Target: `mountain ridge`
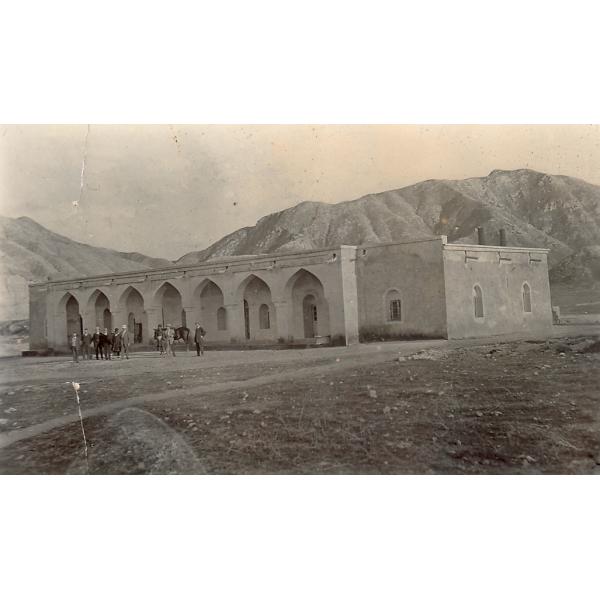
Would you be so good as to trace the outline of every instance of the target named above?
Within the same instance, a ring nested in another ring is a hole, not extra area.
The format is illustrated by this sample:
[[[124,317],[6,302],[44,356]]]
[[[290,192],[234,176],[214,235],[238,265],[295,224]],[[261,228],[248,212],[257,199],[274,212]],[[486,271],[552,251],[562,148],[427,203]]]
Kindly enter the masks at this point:
[[[332,204],[308,201],[261,218],[255,226],[240,228],[205,249],[188,253],[176,260],[175,264],[184,264],[214,257],[241,254],[258,254],[284,250],[316,249],[341,243],[354,244],[410,239],[422,235],[447,235],[450,242],[477,243],[476,227],[484,226],[490,244],[501,228],[507,231],[509,245],[550,248],[552,268],[586,246],[600,244],[600,188],[583,180],[562,175],[550,175],[529,169],[508,170],[494,169],[488,176],[457,180],[431,179],[401,188],[365,195],[353,200]]]
[[[24,319],[28,317],[28,283],[53,279],[65,279],[73,277],[104,274],[104,273],[172,265],[170,260],[150,257],[137,253],[126,253],[74,241],[68,237],[52,232],[27,216],[15,218],[0,216],[0,320]]]

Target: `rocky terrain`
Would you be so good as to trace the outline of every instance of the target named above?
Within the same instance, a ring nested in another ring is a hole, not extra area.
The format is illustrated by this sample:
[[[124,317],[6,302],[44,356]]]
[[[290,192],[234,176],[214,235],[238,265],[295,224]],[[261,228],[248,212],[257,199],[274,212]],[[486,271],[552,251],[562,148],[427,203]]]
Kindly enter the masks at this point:
[[[205,353],[200,369],[194,352],[166,360],[154,352],[136,352],[130,361],[86,361],[75,364],[64,357],[6,359],[0,362],[0,474],[88,473],[107,474],[211,473],[215,474],[600,474],[600,418],[597,383],[600,372],[600,340],[597,326],[585,334],[540,341],[487,340],[451,342],[435,340],[282,351],[229,351]],[[81,382],[79,391],[89,457],[87,462],[72,381]]]
[[[344,244],[377,243],[433,235],[447,235],[450,242],[477,243],[476,227],[483,227],[487,244],[499,244],[499,229],[506,229],[508,245],[549,248],[552,282],[583,285],[600,281],[600,187],[571,177],[546,174],[526,169],[513,171],[493,171],[488,176],[463,180],[429,180],[403,188],[365,196],[356,200],[334,204],[306,202],[260,219],[255,226],[239,229],[203,250],[186,254],[176,262],[183,264],[220,256],[314,249]]]

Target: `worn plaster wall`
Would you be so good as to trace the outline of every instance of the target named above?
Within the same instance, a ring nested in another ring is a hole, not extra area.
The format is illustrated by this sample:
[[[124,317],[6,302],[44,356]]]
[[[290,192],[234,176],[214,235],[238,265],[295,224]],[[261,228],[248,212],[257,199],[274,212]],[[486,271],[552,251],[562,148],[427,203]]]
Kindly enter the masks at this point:
[[[444,249],[444,259],[449,338],[459,338],[480,337],[513,333],[520,333],[528,335],[543,335],[549,331],[552,325],[547,258],[547,251],[540,249],[522,249],[502,247],[459,245],[448,244]],[[482,290],[484,317],[476,317],[474,307],[474,288],[477,284]],[[531,312],[525,312],[523,302],[523,283],[529,284],[531,291]]]
[[[443,238],[438,237],[421,241],[359,246],[356,251],[356,271],[357,275],[360,334],[363,340],[383,338],[420,337],[447,337],[444,277],[442,256]],[[388,294],[392,290],[397,290],[403,312],[400,321],[390,320]]]

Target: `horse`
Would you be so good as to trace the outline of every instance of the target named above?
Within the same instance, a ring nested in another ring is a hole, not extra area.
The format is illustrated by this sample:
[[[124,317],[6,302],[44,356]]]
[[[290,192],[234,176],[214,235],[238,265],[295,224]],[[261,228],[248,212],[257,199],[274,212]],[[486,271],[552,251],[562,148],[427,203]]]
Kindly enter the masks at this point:
[[[189,351],[189,347],[190,329],[182,326],[183,327],[172,328],[174,333],[174,342],[181,341],[186,344],[186,350]],[[156,341],[156,349],[157,351],[161,350],[161,340],[159,340],[159,336],[164,336],[166,332],[166,328],[162,327],[154,328],[154,338]]]
[[[186,351],[189,351],[190,329],[182,326],[183,327],[174,328],[174,341],[176,342],[179,340],[183,341],[186,345]]]

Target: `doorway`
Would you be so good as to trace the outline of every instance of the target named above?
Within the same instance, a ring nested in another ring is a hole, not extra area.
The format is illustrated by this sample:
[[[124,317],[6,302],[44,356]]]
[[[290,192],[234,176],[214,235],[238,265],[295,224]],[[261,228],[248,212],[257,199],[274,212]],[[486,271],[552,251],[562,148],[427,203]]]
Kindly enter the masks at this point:
[[[247,301],[248,300],[244,300],[244,315],[245,333],[245,337],[248,341],[250,338],[250,324],[249,305]]]
[[[315,338],[318,334],[318,311],[315,298],[312,294],[305,296],[303,303],[304,338]]]

